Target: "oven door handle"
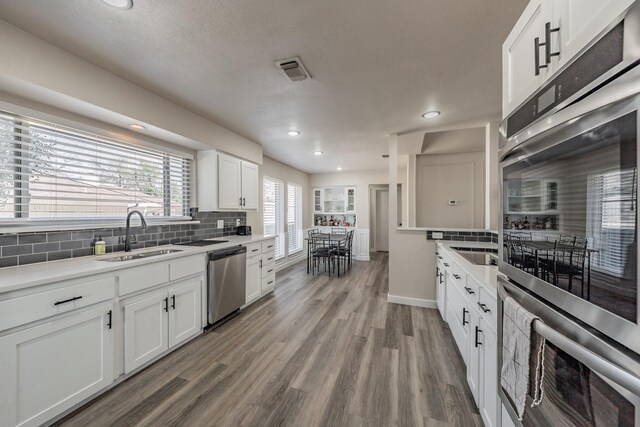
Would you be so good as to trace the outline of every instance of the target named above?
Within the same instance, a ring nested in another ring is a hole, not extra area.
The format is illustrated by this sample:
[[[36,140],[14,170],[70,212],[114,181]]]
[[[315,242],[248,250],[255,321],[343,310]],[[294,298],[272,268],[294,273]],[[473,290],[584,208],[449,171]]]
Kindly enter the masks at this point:
[[[533,329],[540,335],[551,342],[559,348],[587,366],[594,371],[609,379],[623,388],[637,395],[640,395],[640,378],[635,375],[598,355],[540,321],[533,321]],[[502,287],[498,287],[499,293],[502,301],[509,295]]]

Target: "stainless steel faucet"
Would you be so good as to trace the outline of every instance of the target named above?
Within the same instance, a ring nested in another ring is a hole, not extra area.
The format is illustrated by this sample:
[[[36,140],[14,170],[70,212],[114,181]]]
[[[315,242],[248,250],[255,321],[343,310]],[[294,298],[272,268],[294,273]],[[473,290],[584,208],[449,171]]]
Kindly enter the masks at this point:
[[[125,245],[124,252],[131,252],[130,231],[130,220],[132,215],[135,214],[139,215],[141,219],[141,225],[143,229],[147,229],[147,224],[141,212],[137,210],[133,210],[128,213],[126,220],[125,242],[124,245]]]

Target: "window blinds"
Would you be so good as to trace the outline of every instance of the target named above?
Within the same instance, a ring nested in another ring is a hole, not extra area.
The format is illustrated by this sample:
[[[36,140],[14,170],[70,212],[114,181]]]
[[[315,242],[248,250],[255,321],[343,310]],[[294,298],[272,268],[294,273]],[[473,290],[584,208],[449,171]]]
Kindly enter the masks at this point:
[[[0,219],[75,219],[121,218],[131,208],[138,209],[148,216],[167,217],[180,217],[188,215],[190,188],[191,160],[184,157],[110,140],[86,133],[30,120],[0,112]]]
[[[289,255],[302,251],[303,247],[302,224],[302,187],[297,184],[293,184],[289,183],[287,186],[287,224],[288,246],[288,255]]]
[[[278,259],[284,257],[284,236],[282,228],[283,220],[283,184],[281,180],[264,176],[263,181],[263,213],[264,235],[276,235],[275,250],[275,258]]]

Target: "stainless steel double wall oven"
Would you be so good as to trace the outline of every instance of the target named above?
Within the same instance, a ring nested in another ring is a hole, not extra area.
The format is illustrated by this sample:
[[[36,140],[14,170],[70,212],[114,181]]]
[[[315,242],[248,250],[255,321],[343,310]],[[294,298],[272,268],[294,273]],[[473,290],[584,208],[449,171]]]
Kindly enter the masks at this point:
[[[576,58],[501,124],[500,166],[502,185],[499,270],[509,278],[500,282],[500,295],[503,300],[509,295],[544,321],[535,323],[535,338],[547,340],[543,370],[545,397],[537,408],[527,407],[522,425],[584,426],[640,426],[640,310],[638,286],[638,139],[640,134],[640,5],[637,1],[628,12],[613,23]],[[518,424],[512,403],[501,389],[501,398],[509,416]]]

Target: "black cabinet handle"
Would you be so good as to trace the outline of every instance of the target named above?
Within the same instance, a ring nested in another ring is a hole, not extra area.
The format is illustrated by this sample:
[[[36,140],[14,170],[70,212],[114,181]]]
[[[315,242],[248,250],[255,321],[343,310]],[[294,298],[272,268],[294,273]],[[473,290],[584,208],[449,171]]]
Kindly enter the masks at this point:
[[[469,311],[464,308],[463,309],[463,326],[467,324],[468,323],[470,322],[467,320],[466,319],[466,315],[468,312]]]
[[[454,278],[458,279],[462,278],[458,275],[456,274],[453,274]]]
[[[480,303],[478,301],[477,305],[481,308],[484,313],[487,313],[491,311],[489,308],[487,308],[486,304]]]
[[[176,305],[176,296],[174,295],[173,294],[171,298],[172,300],[172,309],[174,309],[175,311]]]
[[[445,262],[445,264],[444,262],[445,267],[449,267],[449,264]]]
[[[464,287],[464,288],[467,292],[469,294],[475,294],[475,293],[472,289],[468,287]]]
[[[260,262],[259,267],[262,268],[263,266],[262,260],[260,260]]]
[[[269,269],[268,272],[269,273],[273,271],[273,269]]]
[[[443,274],[441,273],[440,272],[439,279],[441,285],[443,282],[443,278],[442,280]]]
[[[440,275],[439,271],[439,267],[437,267],[436,270],[436,277],[438,278]]]
[[[252,252],[256,252],[260,250],[258,249],[253,249]]]
[[[475,328],[475,345],[476,349],[479,345],[483,345],[481,344],[483,343],[479,342],[479,333],[480,333],[483,331],[479,329],[477,325]]]
[[[539,37],[534,38],[534,60],[535,74],[536,76],[540,75],[540,70],[543,68],[547,68],[547,64],[540,64],[540,47],[545,45],[545,43],[541,43]]]
[[[82,298],[83,298],[82,296],[78,296],[66,300],[60,301],[55,302],[54,305],[55,306],[63,304],[81,299]]]
[[[547,65],[551,62],[551,58],[555,56],[560,56],[560,51],[551,53],[551,35],[555,32],[559,32],[560,28],[559,27],[551,28],[551,22],[547,22],[545,25],[545,44],[544,42],[545,50],[545,57]]]
[[[107,314],[108,318],[107,325],[108,329],[112,329],[112,310],[108,310],[110,311]]]
[[[246,198],[243,197],[243,206],[246,206]]]
[[[273,260],[273,257],[270,257],[266,260],[270,261]]]
[[[166,312],[168,312],[169,304],[169,299],[167,296],[164,300],[164,308]]]
[[[240,197],[239,200],[239,205],[242,206],[242,197]]]

